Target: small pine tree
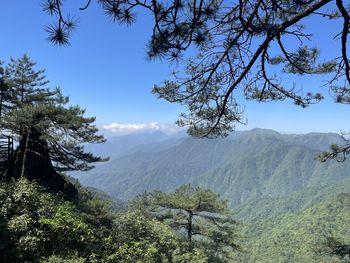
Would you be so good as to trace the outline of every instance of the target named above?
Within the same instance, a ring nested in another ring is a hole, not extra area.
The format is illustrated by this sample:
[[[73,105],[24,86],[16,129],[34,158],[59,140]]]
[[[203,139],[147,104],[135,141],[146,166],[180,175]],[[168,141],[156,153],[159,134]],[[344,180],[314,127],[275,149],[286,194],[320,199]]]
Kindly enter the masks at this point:
[[[21,107],[25,104],[31,104],[46,101],[48,97],[52,95],[48,88],[43,88],[50,82],[46,78],[44,74],[46,70],[35,70],[36,63],[34,62],[26,54],[21,58],[17,59],[11,58],[11,62],[6,65],[4,72],[4,78],[7,84],[10,88],[12,95],[12,104],[17,107]]]

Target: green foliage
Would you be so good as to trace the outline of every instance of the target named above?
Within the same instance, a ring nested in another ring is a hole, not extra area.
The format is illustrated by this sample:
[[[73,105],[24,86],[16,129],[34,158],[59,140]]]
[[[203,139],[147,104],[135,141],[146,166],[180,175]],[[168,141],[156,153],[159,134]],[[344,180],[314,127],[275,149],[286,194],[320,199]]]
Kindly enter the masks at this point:
[[[93,231],[89,225],[84,219],[81,215],[76,209],[73,204],[68,202],[65,202],[55,207],[50,216],[40,218],[39,221],[45,231],[56,237],[53,244],[48,244],[48,246],[55,246],[55,250],[60,251],[64,250],[68,247],[74,247],[80,250],[84,249],[85,245],[93,242]]]
[[[281,203],[272,201],[269,211],[257,217],[253,217],[249,219],[250,223],[245,226],[243,232],[246,237],[244,244],[243,242],[244,253],[237,256],[240,262],[308,262],[316,262],[348,262],[348,257],[342,259],[334,254],[328,245],[326,245],[330,237],[334,238],[344,244],[350,244],[348,224],[350,224],[350,194],[335,194],[331,195],[331,191],[337,191],[333,188],[320,191],[320,196],[312,202],[308,204],[308,200],[316,192],[312,191],[309,192],[309,198],[299,200],[299,209],[282,211],[280,210],[288,206],[288,201],[295,201],[292,196]],[[257,209],[256,214],[262,213],[261,202],[256,202],[252,209]],[[343,186],[348,189],[349,184]],[[279,213],[275,213],[275,206]],[[321,196],[323,192],[326,196]]]
[[[159,262],[173,262],[173,254],[178,245],[177,238],[174,232],[170,228],[154,219],[148,217],[136,210],[121,214],[116,220],[115,234],[117,235],[118,243],[118,248],[114,254],[109,257],[109,262],[144,262],[148,263]]]
[[[88,208],[94,207],[95,208],[90,211],[92,213],[96,213],[95,217],[97,217],[101,215],[102,211],[108,211],[110,210],[114,212],[118,212],[125,211],[127,207],[127,202],[121,200],[117,198],[112,198],[111,196],[104,192],[98,189],[90,187],[84,188],[86,187],[81,187],[78,181],[76,181],[75,183],[76,187],[79,184],[80,195],[80,199],[89,204]]]
[[[149,192],[142,195],[138,197],[131,202],[133,206],[139,206],[137,205],[148,207],[153,206],[157,206],[164,207],[170,209],[192,210],[195,213],[205,212],[214,213],[219,213],[224,215],[229,214],[229,210],[227,206],[227,201],[221,200],[219,196],[213,192],[208,189],[194,188],[190,185],[183,185],[175,190],[174,192],[168,194],[160,191]]]
[[[41,261],[41,263],[83,263],[86,261],[82,258],[79,258],[65,259],[61,257],[55,256],[50,256],[50,257]]]
[[[108,257],[107,262],[116,262],[161,263],[205,263],[209,262],[204,250],[195,248],[190,253],[184,248],[183,241],[168,225],[161,222],[139,210],[132,209],[127,212],[119,214],[116,220],[116,226],[115,230],[117,243],[117,247],[118,247],[114,253]]]
[[[7,230],[10,234],[9,238],[7,241],[8,245],[1,254],[4,256],[5,260],[11,258],[18,259],[13,262],[19,262],[32,259],[37,253],[41,254],[44,253],[43,249],[45,241],[42,228],[40,230],[38,221],[40,216],[50,212],[42,207],[47,207],[47,203],[54,203],[54,201],[49,194],[42,194],[37,186],[24,180],[23,180],[9,184],[3,183],[1,185],[1,216],[4,218]]]
[[[1,235],[0,258],[2,262],[38,262],[43,258],[49,258],[52,254],[63,259],[67,258],[82,257],[86,259],[90,259],[90,262],[96,262],[103,259],[105,253],[110,248],[107,242],[110,238],[110,233],[112,222],[112,216],[105,210],[105,206],[100,205],[90,206],[90,204],[102,201],[91,201],[82,200],[74,202],[67,201],[60,195],[49,193],[37,184],[26,180],[25,178],[20,180],[9,182],[1,182],[0,189],[0,227]],[[97,219],[88,212],[96,209],[95,213],[102,212]],[[105,231],[107,227],[109,231]]]
[[[50,98],[55,98],[56,92],[50,92],[48,88],[44,88],[48,83],[44,74],[45,70],[34,70],[36,63],[31,60],[28,55],[24,54],[21,58],[17,59],[11,58],[9,63],[5,65],[4,70],[3,79],[6,85],[9,87],[8,92],[10,95],[9,103],[11,103],[13,107],[21,107],[26,104],[31,104],[51,100]],[[65,100],[61,96],[60,99]]]
[[[123,263],[127,262],[166,263],[204,263],[211,262],[204,248],[196,248],[191,251],[187,251],[182,238],[172,228],[139,210],[131,210],[113,214],[109,212],[110,205],[101,199],[97,198],[95,194],[83,188],[78,185],[79,199],[74,201],[67,201],[61,195],[51,193],[36,183],[24,178],[16,181],[1,181],[0,187],[0,261],[17,263],[26,262],[40,262],[53,263],[57,262],[76,263],[82,262],[101,263]]]
[[[187,263],[191,262],[196,263],[208,263],[210,262],[205,252],[202,250],[196,248],[191,251],[192,252],[182,251],[176,251],[177,253],[174,257],[174,262],[179,263]]]
[[[292,214],[299,213],[304,210],[311,207],[327,201],[334,198],[338,195],[344,193],[348,193],[350,188],[350,178],[345,179],[331,185],[310,187],[293,193],[283,197],[270,197],[254,199],[244,203],[236,207],[236,216],[241,220],[248,223],[252,223],[258,220],[266,219],[268,217],[276,217],[287,213]]]

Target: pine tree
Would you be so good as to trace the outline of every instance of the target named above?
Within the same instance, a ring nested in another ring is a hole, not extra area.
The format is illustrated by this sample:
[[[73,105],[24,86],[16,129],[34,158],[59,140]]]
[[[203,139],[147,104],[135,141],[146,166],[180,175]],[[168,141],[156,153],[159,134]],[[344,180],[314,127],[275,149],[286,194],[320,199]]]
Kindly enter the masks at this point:
[[[159,220],[173,228],[177,232],[184,235],[186,240],[184,250],[189,253],[196,249],[204,250],[210,262],[229,262],[234,250],[238,250],[241,248],[237,244],[237,227],[238,223],[233,219],[231,211],[228,207],[227,202],[222,200],[219,196],[210,190],[198,188],[194,188],[189,185],[185,185],[180,187],[170,194],[159,191],[149,192],[139,196],[131,203],[132,207],[138,209],[143,210],[147,213],[152,215]]]
[[[84,151],[83,143],[99,143],[104,142],[103,136],[97,134],[97,129],[94,124],[95,118],[84,117],[85,111],[78,106],[65,106],[69,101],[68,97],[63,96],[59,88],[51,90],[45,86],[49,83],[43,74],[44,70],[34,70],[35,63],[31,61],[26,54],[21,59],[11,59],[11,61],[5,68],[4,80],[6,84],[10,89],[11,96],[8,103],[12,107],[1,120],[1,128],[11,131],[19,143],[15,158],[14,173],[14,177],[25,177],[29,179],[36,179],[50,185],[54,185],[55,178],[58,179],[56,171],[67,170],[87,170],[93,167],[89,165],[92,162],[101,161],[102,159]]]

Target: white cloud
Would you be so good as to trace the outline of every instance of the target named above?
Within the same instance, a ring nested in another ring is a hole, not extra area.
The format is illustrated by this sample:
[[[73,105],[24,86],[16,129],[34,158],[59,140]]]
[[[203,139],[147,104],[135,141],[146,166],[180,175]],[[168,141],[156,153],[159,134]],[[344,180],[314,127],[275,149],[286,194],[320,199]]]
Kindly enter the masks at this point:
[[[157,122],[151,122],[153,123],[143,124],[134,124],[116,123],[112,123],[109,125],[107,125],[103,126],[103,128],[109,131],[116,132],[133,132],[143,130],[159,130],[159,126]]]
[[[145,123],[119,123],[115,122],[108,125],[104,125],[103,128],[104,129],[109,132],[121,134],[133,133],[135,132],[156,131],[161,131],[168,134],[175,133],[181,130],[181,128],[180,128],[174,124],[161,124],[157,122]]]

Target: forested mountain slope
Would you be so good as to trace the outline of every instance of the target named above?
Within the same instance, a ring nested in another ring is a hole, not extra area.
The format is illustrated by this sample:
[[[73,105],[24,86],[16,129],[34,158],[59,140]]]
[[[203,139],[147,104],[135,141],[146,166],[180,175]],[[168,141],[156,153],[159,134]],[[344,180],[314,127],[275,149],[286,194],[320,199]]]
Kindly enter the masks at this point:
[[[200,177],[208,171],[213,169],[222,163],[232,155],[228,154],[233,150],[231,147],[232,142],[229,140],[204,140],[187,138],[177,145],[171,148],[161,151],[148,151],[145,149],[119,158],[111,161],[106,164],[100,165],[88,173],[79,177],[79,179],[83,184],[101,189],[111,194],[122,199],[129,199],[146,190],[160,189],[166,191],[172,190],[181,185],[195,180]]]
[[[303,262],[313,263],[350,262],[347,256],[342,259],[333,255],[326,244],[329,237],[335,238],[344,244],[350,244],[350,231],[348,226],[350,225],[350,194],[341,194],[334,197],[313,205],[298,212],[286,212],[282,214],[265,217],[258,220],[254,220],[246,224],[243,234],[245,241],[243,245],[245,248],[245,252],[237,256],[237,262],[253,262],[260,263],[271,262],[282,262],[286,263]]]
[[[311,133],[304,135],[284,135],[272,130],[255,129],[251,131],[237,132],[224,139],[198,139],[188,138],[182,139],[176,144],[165,149],[161,149],[162,142],[158,142],[160,150],[150,149],[145,145],[134,152],[124,155],[98,167],[84,175],[78,177],[83,184],[101,189],[116,197],[126,200],[144,191],[157,189],[165,191],[170,191],[183,184],[188,183],[210,188],[219,193],[229,200],[233,206],[261,197],[276,197],[285,196],[297,191],[307,188],[333,184],[347,177],[350,166],[349,162],[341,163],[333,162],[321,163],[314,159],[320,150],[324,150],[332,143],[341,143],[341,136],[334,134]]]
[[[305,209],[306,209],[324,202],[327,202],[341,194],[350,192],[350,177],[328,186],[318,186],[300,190],[289,195],[281,197],[270,197],[253,199],[250,201],[235,207],[235,213],[236,217],[245,222],[252,223],[262,219],[264,220],[269,217],[276,217],[288,213],[298,213]]]

